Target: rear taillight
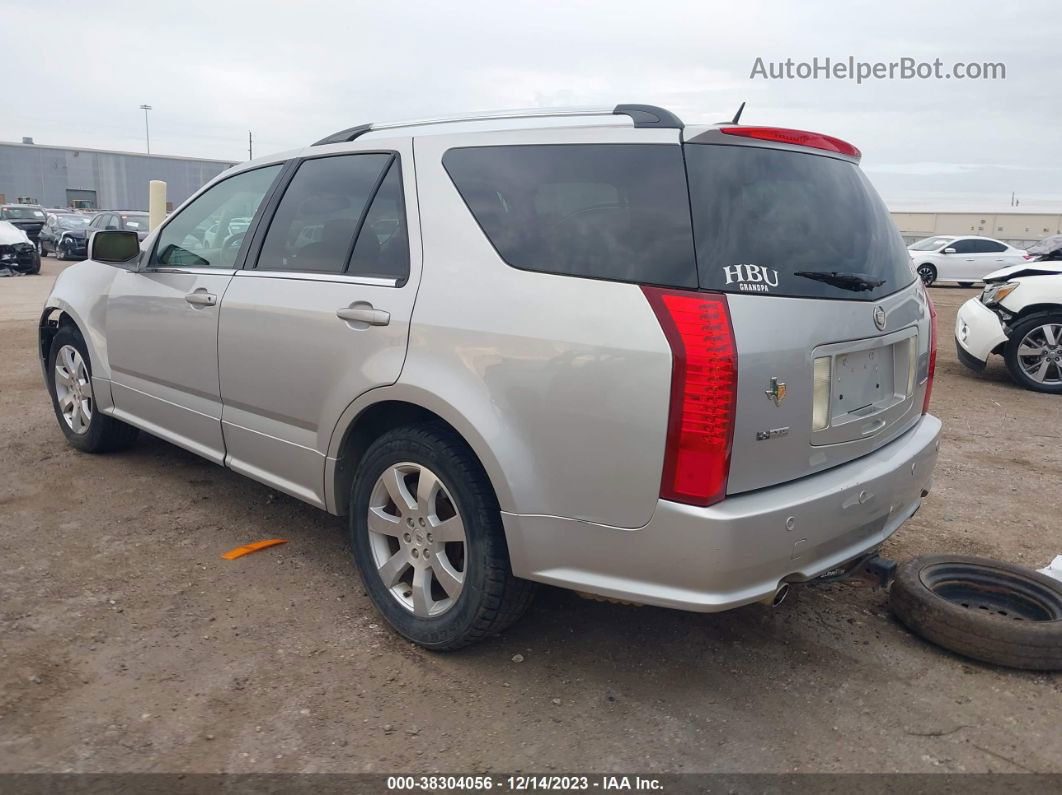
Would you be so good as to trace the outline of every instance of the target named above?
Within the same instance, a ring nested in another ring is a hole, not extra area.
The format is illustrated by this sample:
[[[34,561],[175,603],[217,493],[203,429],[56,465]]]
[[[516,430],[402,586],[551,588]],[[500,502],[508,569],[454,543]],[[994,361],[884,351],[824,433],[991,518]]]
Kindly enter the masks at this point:
[[[791,144],[835,152],[856,158],[861,158],[860,150],[846,141],[824,134],[806,131],[783,128],[748,126],[720,128],[722,133],[768,141]]]
[[[1023,259],[1027,261],[1035,259],[1036,255],[1031,255],[1027,253],[1023,255]]]
[[[937,354],[937,314],[932,300],[927,291],[925,291],[927,303],[930,314],[930,344],[928,358],[928,364],[926,388],[922,410],[923,415],[928,413],[934,379]]]
[[[672,351],[672,373],[667,436],[660,495],[664,499],[702,506],[720,501],[725,496],[733,436],[737,382],[737,356],[727,302],[724,295],[671,290],[644,286],[643,291],[659,321]]]

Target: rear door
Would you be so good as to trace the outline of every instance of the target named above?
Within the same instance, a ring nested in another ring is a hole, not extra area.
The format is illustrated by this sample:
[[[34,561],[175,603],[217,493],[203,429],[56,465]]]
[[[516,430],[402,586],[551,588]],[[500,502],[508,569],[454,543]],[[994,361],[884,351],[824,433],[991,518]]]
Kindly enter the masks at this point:
[[[325,453],[339,416],[352,401],[367,390],[396,381],[402,368],[419,273],[419,230],[411,147],[408,141],[383,150],[347,145],[312,148],[295,169],[268,223],[255,236],[260,249],[254,266],[236,273],[222,303],[218,342],[224,433],[229,467],[310,503],[323,506]]]
[[[881,201],[853,159],[784,144],[773,145],[707,130],[700,134],[687,127],[685,148],[701,289],[727,293],[738,354],[738,398],[728,493],[748,491],[790,480],[867,455],[909,429],[921,415],[930,341],[928,304],[902,240]]]

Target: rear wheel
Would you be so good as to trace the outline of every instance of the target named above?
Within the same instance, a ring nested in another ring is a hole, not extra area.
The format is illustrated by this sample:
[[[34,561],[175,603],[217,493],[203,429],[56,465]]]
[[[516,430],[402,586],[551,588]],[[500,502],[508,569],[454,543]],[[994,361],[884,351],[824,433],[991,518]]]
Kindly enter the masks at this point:
[[[927,287],[933,284],[937,278],[937,270],[932,264],[924,263],[917,267],[917,272],[923,283]]]
[[[429,423],[395,429],[383,435],[367,449],[354,479],[349,506],[350,541],[355,559],[370,599],[395,631],[418,644],[433,650],[453,650],[505,629],[524,613],[533,595],[533,583],[512,576],[498,505],[488,479],[468,446],[445,426]]]
[[[1011,376],[1021,385],[1031,390],[1062,395],[1062,312],[1028,318],[1014,326],[1004,350],[1004,359]]]
[[[53,337],[49,352],[47,375],[55,413],[61,429],[71,445],[84,452],[97,453],[120,449],[131,445],[137,438],[138,430],[116,419],[100,414],[97,410],[91,376],[91,366],[87,348],[80,332],[74,326],[63,326]]]

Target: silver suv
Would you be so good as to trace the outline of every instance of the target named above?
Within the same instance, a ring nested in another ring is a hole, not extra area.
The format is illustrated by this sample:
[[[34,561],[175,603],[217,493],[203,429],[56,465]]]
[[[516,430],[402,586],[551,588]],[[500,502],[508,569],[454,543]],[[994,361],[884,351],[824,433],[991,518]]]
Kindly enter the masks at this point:
[[[201,189],[142,243],[130,232],[96,231],[87,260],[62,272],[40,322],[40,353],[60,428],[74,447],[92,453],[129,445],[141,429],[336,515],[346,515],[354,557],[374,604],[400,634],[431,649],[455,648],[507,627],[526,608],[535,581],[632,602],[711,612],[778,597],[791,584],[840,570],[872,552],[919,508],[934,469],[941,422],[927,413],[936,350],[933,308],[885,208],[859,167],[859,150],[829,135],[735,124],[685,126],[671,113],[651,106],[623,105],[603,110],[545,111],[353,127],[302,149],[236,166]]]

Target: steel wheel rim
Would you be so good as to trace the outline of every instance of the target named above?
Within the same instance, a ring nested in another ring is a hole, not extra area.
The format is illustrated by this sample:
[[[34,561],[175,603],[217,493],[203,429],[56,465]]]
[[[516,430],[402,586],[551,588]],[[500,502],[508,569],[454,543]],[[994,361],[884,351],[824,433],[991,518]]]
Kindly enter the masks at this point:
[[[57,354],[54,369],[55,392],[60,412],[70,430],[79,435],[86,433],[92,420],[93,406],[93,396],[91,380],[86,363],[78,350],[73,345],[64,345]]]
[[[407,611],[420,618],[434,618],[452,609],[460,597],[465,579],[467,541],[462,518],[448,489],[434,472],[420,464],[403,462],[388,467],[378,478],[371,492],[367,517],[368,538],[377,575],[393,598]]]
[[[1047,323],[1030,330],[1022,339],[1017,349],[1017,361],[1023,373],[1037,383],[1048,385],[1062,385],[1062,324],[1054,323]]]
[[[933,280],[933,270],[929,267],[924,265],[919,267],[917,271],[920,278],[924,284],[929,285]]]
[[[980,612],[997,620],[1041,622],[1062,620],[1062,595],[1036,578],[1020,572],[1013,572],[973,563],[954,562],[929,565],[920,572],[919,577],[925,587],[937,596],[965,609]]]

